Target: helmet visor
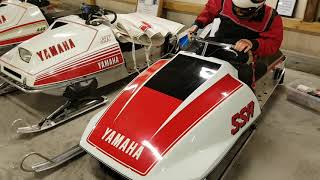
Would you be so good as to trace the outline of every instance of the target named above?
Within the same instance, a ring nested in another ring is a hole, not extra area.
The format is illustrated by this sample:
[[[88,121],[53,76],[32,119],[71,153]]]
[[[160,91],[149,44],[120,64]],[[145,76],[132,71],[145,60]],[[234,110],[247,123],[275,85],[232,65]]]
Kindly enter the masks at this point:
[[[259,9],[254,7],[248,8],[243,8],[237,7],[234,3],[232,9],[233,9],[233,13],[240,18],[246,19],[247,18],[251,18],[258,10]]]
[[[266,0],[251,0],[251,2],[256,3],[261,3],[265,1]]]

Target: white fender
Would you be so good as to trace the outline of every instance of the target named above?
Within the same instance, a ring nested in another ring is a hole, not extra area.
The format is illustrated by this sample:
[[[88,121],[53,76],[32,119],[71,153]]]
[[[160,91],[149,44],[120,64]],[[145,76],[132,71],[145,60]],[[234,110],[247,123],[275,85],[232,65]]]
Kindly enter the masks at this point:
[[[33,37],[43,32],[48,28],[48,24],[40,9],[36,6],[29,3],[22,2],[18,0],[10,0],[1,3],[0,8],[0,48],[11,45],[20,43]]]

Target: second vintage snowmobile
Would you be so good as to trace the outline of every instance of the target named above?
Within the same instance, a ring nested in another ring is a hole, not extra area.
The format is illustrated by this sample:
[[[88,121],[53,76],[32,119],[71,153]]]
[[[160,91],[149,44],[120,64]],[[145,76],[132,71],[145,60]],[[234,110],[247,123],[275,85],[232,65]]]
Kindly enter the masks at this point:
[[[49,1],[45,0],[31,0],[27,1],[13,0],[9,0],[0,2],[0,55],[2,55],[17,45],[38,35],[42,33],[48,29],[49,25],[53,23],[55,19],[74,13],[76,11],[61,11],[55,8],[51,5]],[[8,84],[1,80],[0,81],[0,87],[5,94],[15,89],[10,87],[9,88]]]
[[[140,48],[137,44],[133,49],[130,43],[121,43],[117,40],[112,28],[117,22],[117,15],[113,12],[103,9],[97,6],[83,5],[83,13],[79,15],[73,15],[57,19],[49,28],[48,30],[26,42],[22,43],[2,56],[0,59],[0,78],[4,81],[7,88],[15,88],[26,93],[43,93],[53,95],[66,97],[68,101],[50,115],[42,120],[37,125],[28,125],[17,129],[17,133],[32,133],[42,131],[55,126],[72,118],[99,106],[104,105],[108,100],[104,97],[96,97],[92,92],[99,88],[122,79],[147,67],[154,62],[145,55],[145,48]],[[160,57],[161,47],[152,47],[149,55]],[[147,29],[142,27],[141,33],[153,30],[153,24],[148,24]],[[181,28],[180,24],[176,23]]]
[[[0,3],[0,55],[6,52],[14,47],[18,44],[31,38],[44,32],[54,20],[58,18],[63,16],[70,15],[70,13],[75,13],[72,11],[61,11],[51,6],[49,1],[45,0],[40,1],[38,0],[23,1],[17,0],[8,0]]]
[[[258,123],[258,118],[265,104],[279,83],[283,81],[285,69],[285,58],[280,51],[273,56],[257,61],[259,69],[252,75],[257,77],[256,88],[252,88],[239,79],[240,75],[238,69],[237,59],[241,54],[233,50],[231,45],[201,40],[197,40],[191,47],[191,52],[182,51],[170,60],[160,60],[141,74],[126,87],[110,105],[107,109],[100,112],[92,118],[83,134],[79,145],[52,159],[37,153],[28,154],[21,163],[22,170],[30,172],[41,172],[58,166],[74,157],[86,152],[96,158],[110,171],[126,179],[150,179],[154,180],[173,179],[220,179],[238,154],[255,132],[255,127]],[[24,163],[27,158],[34,155],[38,155],[47,160],[41,163],[37,163],[28,168]],[[206,51],[208,46],[210,46],[210,52]]]

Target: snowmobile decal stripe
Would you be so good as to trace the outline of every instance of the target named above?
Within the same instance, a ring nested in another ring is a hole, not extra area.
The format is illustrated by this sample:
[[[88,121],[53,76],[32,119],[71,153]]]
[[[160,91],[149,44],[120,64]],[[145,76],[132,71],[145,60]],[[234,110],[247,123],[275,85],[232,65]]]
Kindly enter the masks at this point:
[[[39,75],[37,78],[37,80],[39,80],[52,76],[52,74],[57,74],[62,73],[71,68],[76,66],[77,67],[81,65],[89,63],[93,61],[95,61],[100,58],[105,58],[111,56],[111,55],[116,53],[120,53],[120,51],[119,47],[115,47],[115,48],[108,49],[104,51],[96,53],[86,57],[84,57],[81,59],[77,59],[63,66],[45,73],[46,74]]]
[[[29,74],[31,73],[27,72],[20,68],[16,67],[11,64],[7,63],[5,60],[1,59],[0,60],[0,61],[13,68],[18,69],[18,70],[30,75],[35,75],[33,74]],[[72,62],[76,61],[77,63],[77,59],[75,60],[71,58],[68,59],[63,61],[62,61],[59,63],[58,63],[55,65],[54,66],[58,65],[67,61],[71,59],[72,59],[71,62]],[[101,50],[97,50],[99,51],[94,51],[93,53],[88,56],[88,57],[94,55],[94,53],[97,54],[101,52]],[[44,70],[42,71],[44,71],[50,68],[54,68],[52,67],[50,67]],[[40,74],[42,75],[36,78],[38,78],[42,76],[45,74]],[[117,45],[116,43],[116,47],[120,47]],[[114,46],[110,47],[113,48],[114,48]],[[50,75],[51,70],[49,73]],[[108,48],[110,48],[109,46]],[[37,74],[39,74],[38,72]],[[36,79],[38,80],[40,79]],[[47,71],[46,72],[47,74]]]
[[[126,106],[141,88],[153,75],[169,62],[170,61],[164,60],[159,60],[156,62],[133,80],[130,84],[126,86],[126,87],[112,103],[112,106],[109,106],[108,110],[106,112],[110,113],[114,120]]]
[[[39,75],[37,78],[39,78],[39,79],[49,75],[53,73],[50,72],[54,71],[57,71],[65,69],[74,65],[85,61],[89,58],[91,58],[91,59],[98,56],[102,55],[106,53],[110,53],[108,52],[112,50],[116,50],[120,47],[117,46],[114,46],[114,47],[102,49],[98,51],[96,51],[88,55],[71,60],[73,61],[68,62],[64,65],[60,67],[54,68],[51,70]]]
[[[98,58],[93,59],[89,59],[92,61],[88,61],[83,63],[76,64],[72,66],[67,67],[62,70],[58,71],[49,71],[53,73],[51,75],[49,74],[44,77],[39,78],[38,76],[36,80],[37,81],[41,81],[46,79],[51,78],[52,75],[57,76],[58,76],[61,74],[75,70],[81,67],[89,65],[93,63],[98,64],[99,68],[104,69],[99,66],[101,61],[103,61],[103,59],[107,60],[113,58],[111,57],[115,57],[119,58],[118,55],[121,55],[120,51],[117,51],[110,53],[99,56],[96,57]],[[122,63],[117,61],[118,62],[112,62],[107,65],[108,67],[112,65],[116,65],[116,64],[120,65]]]
[[[95,58],[99,56],[104,55],[107,53],[112,53],[119,50],[119,47],[117,46],[112,47],[114,48],[107,48],[102,50],[104,51],[100,51],[83,57],[79,58],[76,59],[71,61],[71,62],[65,64],[64,66],[58,67],[54,69],[52,69],[58,71],[63,70],[69,67],[80,64],[84,62],[93,58]],[[42,74],[45,75],[50,75],[50,72],[46,72],[48,73]]]
[[[77,65],[70,67],[60,72],[52,72],[53,74],[49,76],[39,79],[36,80],[36,82],[44,81],[48,79],[52,79],[52,76],[57,77],[62,76],[62,74],[69,73],[79,73],[78,70],[83,67],[91,65],[96,65],[99,66],[99,70],[95,68],[87,69],[87,71],[83,71],[81,74],[81,76],[83,76],[94,73],[100,70],[105,70],[119,65],[123,64],[122,56],[119,50],[117,52],[99,57],[96,58],[91,60],[91,61]],[[101,64],[100,67],[99,64],[101,61],[105,61],[103,59],[107,60],[112,59],[113,57],[116,62],[114,62],[108,63],[108,65],[101,68]],[[49,82],[52,83],[57,83],[55,82]]]
[[[71,67],[67,69],[60,73],[55,73],[47,78],[45,78],[41,80],[36,80],[34,84],[35,86],[46,85],[60,82],[68,80],[70,80],[84,76],[88,76],[94,73],[95,73],[106,70],[107,69],[113,68],[120,65],[124,63],[124,60],[120,50],[116,52],[114,53],[116,54],[107,54],[106,56],[102,57],[95,58],[85,64],[78,66]],[[102,61],[108,61],[107,65],[101,65],[98,63]]]
[[[162,127],[163,124],[174,111],[181,105],[182,101],[171,96],[144,86],[136,94],[131,101],[123,108],[129,98],[128,96],[122,97],[122,95],[113,103],[99,121],[88,137],[86,141],[111,158],[141,175],[144,176],[165,156],[168,151],[196,125],[225,100],[242,87],[242,83],[235,79],[230,75],[226,75],[194,100],[169,121],[166,125]],[[133,86],[132,83],[129,87]]]
[[[18,26],[12,27],[8,29],[1,31],[0,32],[1,33],[7,32],[12,30],[20,28],[26,26],[36,24],[42,22],[46,22],[46,20],[38,20],[40,21],[36,21],[24,24]]]
[[[36,33],[34,34],[33,34],[25,36],[20,37],[7,40],[1,41],[0,42],[0,46],[6,46],[8,45],[20,43],[40,34],[41,33]]]

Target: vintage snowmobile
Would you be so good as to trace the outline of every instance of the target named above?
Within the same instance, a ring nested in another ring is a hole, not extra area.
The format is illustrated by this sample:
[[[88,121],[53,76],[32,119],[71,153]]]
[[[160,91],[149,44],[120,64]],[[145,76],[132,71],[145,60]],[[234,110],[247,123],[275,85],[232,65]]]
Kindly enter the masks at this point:
[[[146,57],[144,48],[135,47],[134,49],[136,56],[132,55],[131,45],[127,43],[124,44],[117,41],[111,27],[111,23],[116,21],[117,15],[113,12],[102,9],[96,6],[86,6],[83,13],[79,16],[75,15],[68,16],[58,19],[50,26],[48,30],[28,41],[20,44],[0,58],[0,78],[6,82],[6,88],[16,88],[26,93],[43,93],[53,95],[66,97],[68,101],[54,112],[39,123],[35,125],[28,125],[17,129],[17,133],[30,133],[42,131],[55,126],[72,118],[99,106],[104,105],[108,100],[104,97],[96,97],[93,92],[98,88],[120,80],[146,67],[153,62],[149,62]],[[153,47],[151,50],[151,55],[160,57],[161,47]],[[107,18],[106,14],[110,14]],[[152,29],[151,24],[149,29]]]
[[[49,1],[45,0],[41,1],[37,0],[22,1],[16,0],[8,0],[0,3],[0,50],[1,54],[2,54],[11,49],[18,44],[31,38],[45,31],[52,22],[56,19],[63,16],[70,15],[70,13],[75,13],[72,11],[64,11],[58,12],[59,10],[50,5]]]
[[[0,55],[2,55],[19,44],[33,37],[42,33],[53,23],[55,19],[74,13],[76,11],[61,11],[51,6],[49,1],[45,0],[40,1],[38,0],[21,1],[19,0],[8,0],[0,3]],[[0,88],[7,90],[3,92],[9,92],[15,89],[10,87],[4,82],[0,80]]]
[[[108,108],[95,115],[91,120],[83,134],[79,145],[52,159],[46,157],[38,153],[31,153],[24,158],[21,164],[21,170],[32,172],[41,172],[53,168],[78,155],[87,152],[98,160],[111,171],[126,179],[205,179],[209,177],[215,179],[220,178],[253,134],[262,108],[277,86],[283,79],[285,70],[284,66],[285,58],[281,52],[257,62],[261,63],[257,72],[253,74],[257,78],[255,90],[239,80],[237,59],[241,54],[233,50],[231,45],[201,40],[197,40],[191,48],[192,52],[181,51],[170,60],[160,60],[142,73],[123,90]],[[35,164],[28,168],[24,165],[25,159],[36,154],[45,159],[45,162]],[[209,45],[211,52],[205,51]]]

